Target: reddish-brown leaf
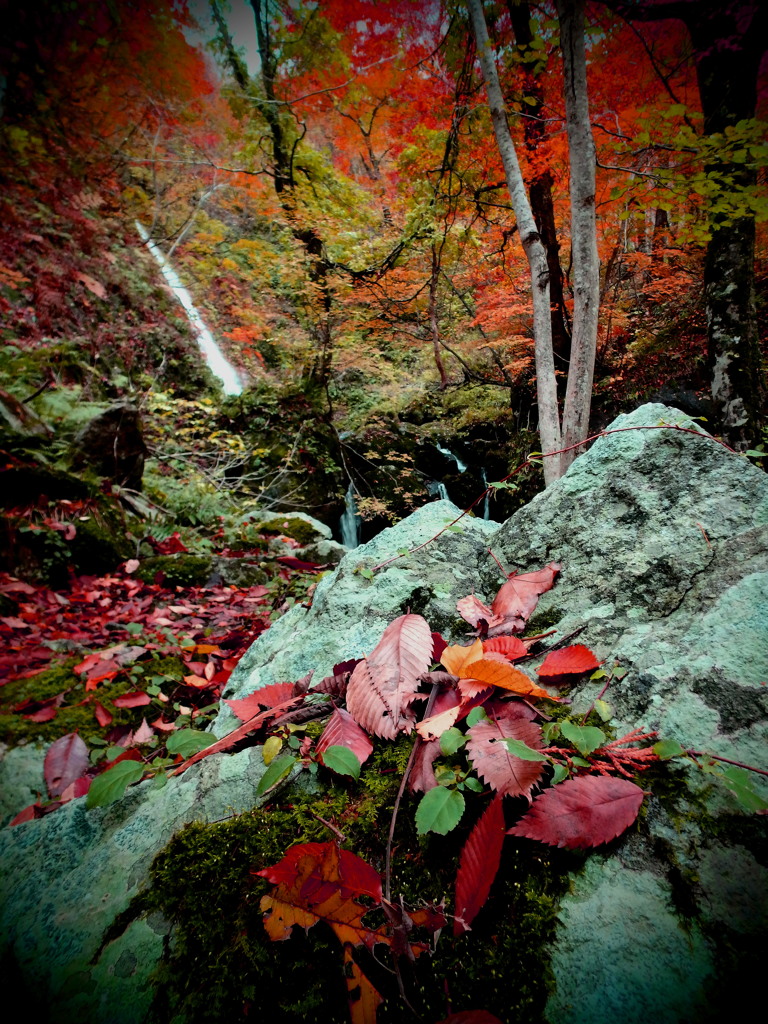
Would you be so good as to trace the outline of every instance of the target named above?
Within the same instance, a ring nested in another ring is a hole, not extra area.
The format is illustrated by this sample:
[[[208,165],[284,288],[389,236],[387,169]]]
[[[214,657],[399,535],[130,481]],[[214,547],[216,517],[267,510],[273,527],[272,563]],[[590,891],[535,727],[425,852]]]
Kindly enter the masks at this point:
[[[60,796],[63,792],[72,782],[83,774],[89,765],[89,754],[87,746],[77,733],[73,732],[59,738],[51,745],[46,754],[44,762],[44,776],[49,794],[53,797]]]
[[[331,746],[336,745],[347,747],[354,753],[362,766],[373,751],[373,746],[367,734],[357,723],[348,712],[343,709],[335,709],[316,745],[317,752],[321,753]]]
[[[222,702],[229,705],[240,720],[246,722],[260,713],[263,708],[273,708],[296,695],[295,684],[291,682],[280,682],[271,684],[262,688],[245,698],[230,700],[225,698]]]
[[[470,595],[457,601],[456,607],[458,612],[462,618],[475,628],[478,628],[481,621],[489,622],[493,618],[493,614],[492,610],[474,595]]]
[[[528,652],[528,648],[519,637],[511,636],[497,636],[483,642],[483,650],[486,655],[491,652],[501,653],[508,661],[514,661],[527,656]]]
[[[572,645],[559,650],[551,651],[546,657],[537,671],[538,676],[547,678],[565,675],[573,675],[595,670],[602,664],[590,649],[583,645]]]
[[[65,694],[61,693],[50,699],[42,703],[37,711],[22,715],[26,719],[38,723],[50,721],[56,717],[59,708],[63,702]]]
[[[505,719],[497,722],[488,720],[479,722],[469,730],[469,737],[465,748],[478,774],[501,795],[523,796],[530,798],[531,789],[539,780],[543,772],[542,762],[526,761],[511,754],[502,739],[512,737],[539,751],[542,747],[541,730],[535,723],[521,719],[515,720]]]
[[[462,850],[456,882],[455,903],[454,936],[458,936],[470,928],[472,922],[485,903],[498,870],[505,833],[503,806],[503,797],[497,793],[473,829]]]
[[[87,775],[83,775],[71,782],[62,793],[60,798],[62,803],[68,802],[69,800],[77,798],[87,794],[93,779]]]
[[[432,636],[428,625],[421,615],[406,614],[393,621],[385,630],[381,640],[369,657],[356,666],[350,679],[347,691],[347,708],[359,725],[368,732],[386,739],[394,739],[399,731],[410,732],[413,726],[413,714],[408,705],[409,699],[417,690],[420,676],[428,669],[432,655]]]
[[[116,708],[133,708],[147,705],[151,703],[151,697],[145,691],[132,691],[114,698],[112,702]]]
[[[99,702],[94,702],[94,712],[97,722],[101,727],[105,727],[112,723],[114,716]]]
[[[610,841],[622,833],[635,821],[644,796],[642,789],[630,781],[607,776],[583,776],[566,781],[547,790],[536,799],[530,809],[508,833],[532,839],[555,846],[571,849],[595,847]]]
[[[554,562],[549,564],[543,569],[535,572],[511,576],[501,587],[491,605],[493,617],[489,622],[489,636],[509,630],[521,631],[535,607],[541,594],[551,589],[561,566]]]
[[[13,826],[44,816],[44,811],[40,803],[34,803],[26,807],[21,811],[9,822],[9,826]]]

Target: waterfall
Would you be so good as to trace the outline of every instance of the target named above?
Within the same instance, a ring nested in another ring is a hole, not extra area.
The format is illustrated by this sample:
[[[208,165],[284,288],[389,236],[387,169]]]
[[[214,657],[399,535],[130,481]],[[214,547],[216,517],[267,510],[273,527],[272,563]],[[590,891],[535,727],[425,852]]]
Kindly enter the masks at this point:
[[[484,466],[481,469],[481,477],[483,486],[486,491],[483,507],[483,520],[490,520],[490,509],[489,505],[490,497],[490,492],[487,491],[488,483],[486,472]]]
[[[205,357],[211,373],[222,382],[224,393],[230,395],[240,395],[243,389],[241,380],[237,370],[226,358],[193,303],[190,295],[158,246],[152,242],[146,229],[140,222],[136,221],[136,226],[139,234],[156,260],[170,288],[187,313],[189,321],[197,337],[198,344]]]
[[[455,462],[458,472],[463,473],[466,471],[467,467],[453,452],[443,447],[440,443],[436,443],[435,446],[440,452],[450,459]]]
[[[343,545],[348,548],[353,548],[359,546],[362,526],[362,520],[358,512],[355,499],[356,489],[351,480],[345,496],[345,511],[340,519],[339,527]]]
[[[426,485],[428,494],[439,499],[448,499],[449,497],[446,486],[442,482],[436,481],[428,481]]]

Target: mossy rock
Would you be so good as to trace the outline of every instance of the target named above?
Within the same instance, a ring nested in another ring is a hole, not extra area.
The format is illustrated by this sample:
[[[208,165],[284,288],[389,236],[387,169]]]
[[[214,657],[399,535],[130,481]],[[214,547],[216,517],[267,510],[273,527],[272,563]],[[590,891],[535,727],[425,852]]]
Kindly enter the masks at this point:
[[[213,560],[208,556],[202,556],[186,553],[155,556],[143,559],[134,574],[145,583],[153,583],[160,579],[165,587],[183,587],[204,586],[211,577]]]
[[[151,888],[136,900],[132,913],[165,918],[172,926],[164,960],[156,971],[155,1002],[147,1024],[172,1020],[189,1024],[223,1024],[246,1013],[259,1020],[278,1019],[285,1024],[345,1024],[349,1019],[340,946],[328,928],[295,929],[289,941],[272,943],[264,932],[260,902],[271,886],[253,872],[278,862],[295,843],[328,842],[333,838],[322,819],[344,832],[344,846],[383,872],[387,827],[411,743],[402,739],[375,753],[356,784],[339,779],[324,787],[295,785],[267,806],[211,825],[191,824],[178,833],[151,866]],[[446,1015],[446,992],[456,1010],[485,1009],[504,1021],[540,1024],[551,982],[546,952],[553,939],[559,900],[568,887],[567,871],[581,864],[581,856],[554,850],[533,850],[523,842],[510,842],[489,901],[465,936],[453,940],[446,927],[434,951],[403,967],[407,992],[421,1019],[436,1020]],[[417,836],[412,816],[418,797],[405,800],[399,813],[392,876],[393,891],[411,907],[452,898],[459,852],[477,815],[447,836]],[[378,1024],[397,1024],[406,1014],[393,976],[362,950],[358,960],[386,999],[377,1014]]]
[[[330,528],[308,515],[298,512],[291,512],[280,515],[276,515],[266,518],[254,518],[252,527],[261,533],[288,536],[304,546],[329,538],[331,534]]]

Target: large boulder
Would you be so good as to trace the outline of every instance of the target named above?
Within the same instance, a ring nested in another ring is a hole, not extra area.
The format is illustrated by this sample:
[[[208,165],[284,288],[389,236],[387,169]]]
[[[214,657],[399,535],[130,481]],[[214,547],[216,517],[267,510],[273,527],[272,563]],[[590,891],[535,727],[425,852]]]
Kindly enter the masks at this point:
[[[147,451],[143,436],[141,416],[137,407],[126,401],[116,403],[94,417],[77,433],[72,446],[72,464],[75,469],[86,467],[122,486],[141,491],[144,463]]]
[[[656,405],[621,418],[564,476],[501,527],[471,517],[427,543],[458,512],[447,502],[434,502],[347,556],[318,586],[311,607],[296,606],[259,638],[236,668],[226,697],[243,696],[273,681],[296,679],[313,669],[318,680],[339,661],[369,653],[392,618],[408,610],[420,613],[448,639],[463,640],[468,630],[455,611],[456,600],[472,592],[489,601],[503,579],[487,548],[512,569],[525,572],[559,560],[563,574],[552,591],[542,597],[530,626],[555,630],[558,638],[574,632],[601,657],[628,670],[608,691],[621,727],[657,728],[685,746],[766,768],[768,652],[768,478],[744,459],[725,450],[676,410]],[[768,931],[765,819],[742,814],[732,794],[709,776],[677,768],[669,799],[662,783],[647,797],[643,825],[586,859],[560,904],[555,939],[530,954],[530,971],[544,974],[547,957],[554,985],[545,1015],[552,1023],[656,1020],[672,1023],[723,1019],[760,1004],[758,987]],[[186,821],[208,821],[255,804],[252,789],[263,768],[257,749],[205,759],[158,791],[145,781],[112,807],[88,811],[76,800],[50,816],[0,832],[3,900],[2,930],[8,957],[51,1021],[140,1022],[148,1019],[150,971],[162,953],[169,925],[155,914],[116,923],[147,879],[150,860]],[[569,694],[577,710],[586,709],[597,693],[597,683],[584,682]],[[221,736],[235,720],[223,710],[214,729]],[[418,544],[426,546],[405,556],[398,552]]]

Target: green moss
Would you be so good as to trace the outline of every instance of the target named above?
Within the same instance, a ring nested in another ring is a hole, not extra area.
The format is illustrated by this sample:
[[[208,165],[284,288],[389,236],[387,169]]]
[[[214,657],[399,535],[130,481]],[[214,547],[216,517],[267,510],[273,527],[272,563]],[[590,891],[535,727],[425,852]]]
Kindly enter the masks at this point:
[[[311,524],[295,516],[277,517],[261,520],[253,525],[261,533],[289,536],[303,546],[311,543],[317,540],[317,531]]]
[[[160,574],[166,587],[183,586],[203,586],[211,575],[211,559],[206,557],[181,553],[172,555],[158,556],[144,559],[136,571],[135,575],[146,583],[154,583]]]
[[[269,806],[211,825],[193,824],[182,830],[156,859],[151,869],[151,886],[134,906],[134,913],[160,913],[174,924],[165,956],[156,973],[156,996],[150,1022],[225,1022],[247,1014],[257,1020],[279,1019],[284,1024],[347,1022],[348,1015],[339,944],[328,930],[318,925],[305,934],[298,928],[287,942],[271,943],[263,930],[260,900],[270,887],[252,872],[279,861],[292,844],[333,839],[321,817],[345,834],[344,844],[383,873],[387,834],[392,809],[411,744],[405,738],[376,752],[357,783],[341,780],[313,791],[295,786]],[[448,995],[455,1010],[485,1008],[503,1021],[542,1022],[550,978],[546,954],[553,936],[559,900],[568,887],[567,872],[579,864],[581,858],[558,851],[543,851],[524,841],[509,840],[490,901],[476,919],[472,932],[455,941],[448,925],[434,951],[404,969],[409,997],[425,1021],[446,1016]],[[411,906],[444,899],[450,912],[459,853],[473,821],[447,836],[417,837],[412,819],[417,799],[406,795],[399,813],[393,857],[393,891]],[[393,976],[367,957],[364,967],[387,1000],[378,1013],[378,1024],[396,1024],[405,1014]],[[473,820],[485,805],[477,799]]]
[[[131,709],[114,707],[112,700],[132,688],[132,684],[124,677],[100,683],[95,691],[86,693],[81,677],[73,672],[73,667],[81,659],[74,658],[53,665],[33,678],[9,682],[1,689],[2,703],[0,707],[0,741],[12,746],[38,741],[49,742],[75,731],[88,743],[94,737],[102,740],[106,731],[121,725],[137,727],[148,711],[147,707]],[[21,712],[14,712],[12,708],[26,700],[44,701],[61,693],[66,695],[53,720],[46,722],[35,722],[25,718]],[[92,697],[104,706],[113,716],[113,720],[105,731],[95,720],[93,702],[82,703],[88,697]]]

